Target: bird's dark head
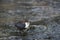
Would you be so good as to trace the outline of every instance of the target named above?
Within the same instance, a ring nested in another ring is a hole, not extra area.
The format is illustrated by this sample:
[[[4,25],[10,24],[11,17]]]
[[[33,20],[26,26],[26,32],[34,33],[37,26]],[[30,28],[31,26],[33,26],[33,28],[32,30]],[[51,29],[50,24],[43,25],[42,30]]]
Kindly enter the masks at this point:
[[[28,22],[28,20],[26,19],[23,20],[26,22]]]
[[[21,22],[26,23],[24,22],[29,22],[29,21],[25,19],[26,20],[21,20]]]

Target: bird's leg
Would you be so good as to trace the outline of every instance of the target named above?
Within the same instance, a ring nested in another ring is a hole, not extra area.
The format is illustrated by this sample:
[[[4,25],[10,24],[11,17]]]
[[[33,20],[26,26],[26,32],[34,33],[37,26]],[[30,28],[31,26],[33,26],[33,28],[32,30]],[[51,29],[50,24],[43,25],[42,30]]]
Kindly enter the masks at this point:
[[[26,29],[22,32],[25,32],[29,30],[29,27],[28,29]]]
[[[30,26],[23,31],[25,32],[27,31],[30,30]]]

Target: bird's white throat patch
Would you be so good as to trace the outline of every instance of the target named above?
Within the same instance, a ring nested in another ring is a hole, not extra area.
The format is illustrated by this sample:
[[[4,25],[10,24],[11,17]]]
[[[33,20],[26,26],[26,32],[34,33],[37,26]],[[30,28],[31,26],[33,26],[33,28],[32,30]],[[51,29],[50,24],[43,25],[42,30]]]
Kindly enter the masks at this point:
[[[25,26],[26,24],[25,28],[29,28],[30,23],[29,22],[25,22]]]

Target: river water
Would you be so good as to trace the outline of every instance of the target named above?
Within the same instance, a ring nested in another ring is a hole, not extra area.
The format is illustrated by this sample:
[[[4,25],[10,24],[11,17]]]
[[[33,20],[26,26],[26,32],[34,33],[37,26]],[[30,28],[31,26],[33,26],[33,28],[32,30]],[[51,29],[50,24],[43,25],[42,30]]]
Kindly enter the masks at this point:
[[[60,40],[60,10],[59,5],[60,7],[59,3],[60,4],[58,1],[51,1],[53,0],[49,1],[41,1],[41,2],[38,0],[30,0],[32,1],[24,0],[26,1],[19,0],[15,1],[17,0],[13,1],[15,0],[8,1],[10,0],[6,1],[8,0],[5,1],[3,0],[1,1],[0,12],[0,40]],[[43,23],[47,25],[32,25],[30,26],[35,27],[30,29],[29,30],[22,34],[20,34],[18,29],[14,26],[14,23],[20,20],[22,20],[23,19],[27,19],[32,22],[41,21],[42,21],[43,18]]]

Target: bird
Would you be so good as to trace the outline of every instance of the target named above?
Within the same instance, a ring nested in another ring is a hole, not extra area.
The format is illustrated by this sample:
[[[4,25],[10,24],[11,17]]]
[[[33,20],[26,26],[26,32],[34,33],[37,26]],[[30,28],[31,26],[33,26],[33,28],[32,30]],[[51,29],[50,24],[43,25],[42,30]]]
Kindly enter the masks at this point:
[[[30,22],[27,20],[20,20],[22,21],[17,21],[19,22],[15,23],[15,25],[17,28],[18,29],[21,31],[29,28]]]

